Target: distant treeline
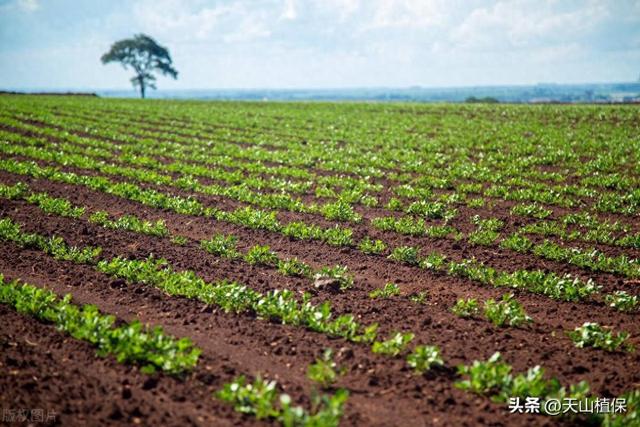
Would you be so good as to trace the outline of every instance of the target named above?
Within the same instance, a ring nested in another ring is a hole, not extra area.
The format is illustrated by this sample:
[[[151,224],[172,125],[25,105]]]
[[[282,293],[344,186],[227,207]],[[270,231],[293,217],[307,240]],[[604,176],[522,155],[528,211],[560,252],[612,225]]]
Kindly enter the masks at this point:
[[[8,91],[4,91],[0,90],[0,95],[36,95],[59,96],[79,96],[98,97],[97,93],[87,92],[30,92]]]
[[[493,97],[484,97],[480,98],[472,96],[467,98],[465,101],[467,103],[485,103],[492,104],[499,103],[499,100]]]

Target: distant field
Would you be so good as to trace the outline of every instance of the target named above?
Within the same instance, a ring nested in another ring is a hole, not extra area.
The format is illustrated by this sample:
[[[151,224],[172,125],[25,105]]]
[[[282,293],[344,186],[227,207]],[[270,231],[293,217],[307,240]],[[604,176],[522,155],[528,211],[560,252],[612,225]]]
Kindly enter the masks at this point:
[[[17,410],[38,408],[60,425],[256,425],[437,426],[640,425],[640,248],[640,110],[633,106],[418,105],[410,104],[199,102],[0,95],[0,365],[0,404],[5,422]],[[606,415],[578,414],[568,405],[564,415],[510,413],[514,398],[590,404],[599,399],[625,398],[626,412]]]

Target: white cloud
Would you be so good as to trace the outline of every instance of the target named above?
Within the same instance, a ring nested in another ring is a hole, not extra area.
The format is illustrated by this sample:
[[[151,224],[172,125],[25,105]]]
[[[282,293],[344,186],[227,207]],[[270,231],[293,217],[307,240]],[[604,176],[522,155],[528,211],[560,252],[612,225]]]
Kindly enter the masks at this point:
[[[316,5],[322,9],[329,12],[337,17],[338,21],[343,22],[348,18],[352,16],[356,12],[360,10],[361,6],[361,0],[317,0]]]
[[[295,0],[284,0],[284,5],[283,10],[281,15],[281,19],[290,20],[295,20],[297,17],[297,13]]]
[[[241,21],[233,31],[223,36],[223,40],[228,43],[241,42],[247,42],[262,38],[266,38],[270,36],[271,32],[267,25],[267,17],[260,13],[251,13],[245,14]]]
[[[557,2],[550,0],[545,2],[537,0],[519,0],[515,1],[500,1],[489,7],[475,9],[467,16],[459,26],[452,31],[450,39],[455,46],[464,48],[503,47],[522,47],[534,45],[542,41],[573,39],[582,35],[608,15],[607,3],[598,1],[591,1],[584,7],[567,12],[558,13],[555,7]]]
[[[583,58],[586,52],[583,46],[573,41],[572,43],[562,44],[537,48],[531,52],[530,59],[534,62],[541,64],[561,64],[578,60]]]
[[[195,39],[202,40],[210,36],[215,27],[223,16],[230,13],[234,10],[233,6],[221,5],[210,7],[193,8],[186,2],[178,0],[141,0],[134,4],[133,11],[135,20],[144,30],[166,36],[176,36],[185,40]]]
[[[157,34],[159,38],[180,43],[190,43],[194,41],[205,42],[222,41],[228,43],[244,42],[267,37],[271,34],[270,23],[273,19],[273,10],[270,16],[265,9],[253,6],[250,2],[237,1],[224,3],[196,2],[188,2],[177,0],[140,0],[133,6],[134,18],[143,30],[153,34]]]
[[[41,7],[40,6],[39,0],[17,0],[18,7],[23,10],[28,12],[32,12],[37,10]]]
[[[446,2],[439,0],[379,0],[373,4],[375,10],[372,20],[366,27],[372,29],[376,29],[393,27],[410,28],[422,28],[440,24],[444,21],[447,15]]]

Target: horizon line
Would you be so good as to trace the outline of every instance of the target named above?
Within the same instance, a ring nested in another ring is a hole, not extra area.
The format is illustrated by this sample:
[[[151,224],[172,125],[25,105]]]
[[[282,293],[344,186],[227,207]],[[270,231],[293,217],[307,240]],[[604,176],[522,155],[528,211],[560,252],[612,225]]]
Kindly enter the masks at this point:
[[[202,88],[173,88],[171,89],[161,88],[154,90],[154,93],[165,91],[331,91],[354,90],[399,90],[422,89],[427,90],[450,89],[504,88],[509,87],[561,86],[607,85],[630,84],[640,84],[639,80],[633,81],[597,81],[577,83],[546,82],[507,84],[485,84],[450,86],[427,86],[418,84],[414,85],[400,86],[363,86],[309,87],[277,87],[273,88],[265,87],[236,87],[224,88],[218,87]],[[133,87],[123,88],[104,88],[78,87],[69,86],[67,87],[57,87],[35,86],[27,87],[23,86],[5,87],[0,86],[0,91],[43,91],[54,92],[77,91],[105,92],[118,91],[136,91]]]

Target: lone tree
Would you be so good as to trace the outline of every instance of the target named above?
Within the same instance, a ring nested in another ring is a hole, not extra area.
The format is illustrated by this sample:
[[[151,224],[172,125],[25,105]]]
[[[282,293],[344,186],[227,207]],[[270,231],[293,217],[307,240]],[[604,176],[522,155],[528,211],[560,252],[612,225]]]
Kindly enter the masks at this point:
[[[152,73],[157,71],[164,75],[168,75],[176,79],[178,74],[177,70],[172,67],[172,60],[168,50],[164,47],[160,45],[152,38],[143,34],[137,34],[133,38],[120,40],[116,42],[111,46],[110,50],[101,57],[102,64],[106,64],[112,62],[120,62],[126,70],[130,65],[137,74],[130,80],[135,87],[139,85],[141,97],[145,98],[146,87],[150,87],[156,89],[155,82],[156,78]]]

